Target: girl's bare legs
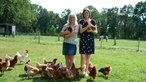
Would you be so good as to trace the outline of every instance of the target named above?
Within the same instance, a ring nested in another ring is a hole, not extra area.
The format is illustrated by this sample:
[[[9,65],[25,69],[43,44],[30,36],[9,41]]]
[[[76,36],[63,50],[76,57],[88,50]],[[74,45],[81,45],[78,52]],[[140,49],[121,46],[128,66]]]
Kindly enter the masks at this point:
[[[70,68],[74,62],[75,64],[74,60],[74,56],[70,55],[72,56],[69,56],[69,62]]]
[[[83,74],[85,74],[85,76],[88,76],[88,73],[87,73],[89,65],[90,59],[90,54],[82,54],[81,57],[81,62],[80,60],[81,66],[82,68],[83,66]]]
[[[88,70],[90,59],[90,54],[87,54],[86,57],[86,73]]]
[[[81,54],[81,57],[80,64],[82,68],[83,72],[83,74],[85,74],[86,68],[86,58],[85,54]]]
[[[86,61],[85,56],[85,54],[81,54],[81,58],[80,63],[81,67],[85,65],[86,63],[85,59]]]
[[[69,57],[70,56],[66,55],[65,56],[66,67],[69,68],[70,64],[69,66]]]

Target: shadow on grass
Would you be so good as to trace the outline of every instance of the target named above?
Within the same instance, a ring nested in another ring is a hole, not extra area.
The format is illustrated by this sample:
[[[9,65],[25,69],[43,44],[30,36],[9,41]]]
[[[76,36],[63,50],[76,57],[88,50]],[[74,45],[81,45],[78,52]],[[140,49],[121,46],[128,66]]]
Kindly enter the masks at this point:
[[[19,64],[15,64],[18,65],[25,65],[25,63],[17,63]]]
[[[73,79],[66,78],[62,79],[57,79],[53,80],[52,78],[46,77],[36,77],[32,79],[33,81],[34,82],[70,82],[79,81],[83,78],[78,78],[76,77]],[[86,81],[89,82],[94,82],[92,81]]]
[[[10,71],[14,69],[10,68],[5,71]]]
[[[24,81],[33,80],[35,78],[39,78],[37,77],[28,77],[28,75],[26,74],[20,74],[19,77],[22,78],[18,81]]]
[[[31,80],[33,82],[72,82],[76,81],[77,82],[81,81],[81,79],[87,79],[83,77],[80,77],[80,78],[76,76],[74,79],[65,78],[63,79],[57,79],[53,80],[52,78],[47,77],[43,77],[39,75],[38,76],[30,77],[29,77],[25,74],[20,74],[19,77],[22,78],[18,81],[27,81]],[[85,81],[88,82],[93,82],[95,81],[91,78],[89,78]]]
[[[32,79],[33,81],[34,82],[67,82],[80,81],[82,78],[83,77],[79,78],[76,77],[73,79],[66,78],[62,79],[55,79],[55,80],[51,78],[47,77],[36,77]]]
[[[27,77],[27,75],[25,74],[20,74],[19,77]]]
[[[0,77],[4,76],[2,75],[4,74],[0,74]]]
[[[94,82],[94,80],[90,78],[85,81],[87,82]]]
[[[98,77],[105,78],[103,79],[108,80],[108,76],[102,75],[98,75]]]

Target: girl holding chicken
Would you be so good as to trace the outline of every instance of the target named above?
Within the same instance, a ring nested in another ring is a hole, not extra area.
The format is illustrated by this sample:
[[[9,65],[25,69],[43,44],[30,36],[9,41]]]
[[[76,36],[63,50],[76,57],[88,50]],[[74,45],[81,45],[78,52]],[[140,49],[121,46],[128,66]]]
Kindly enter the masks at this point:
[[[88,72],[87,72],[89,65],[90,59],[90,55],[93,54],[94,54],[94,34],[98,33],[97,32],[96,21],[94,19],[90,19],[91,15],[91,13],[89,9],[87,8],[86,7],[83,11],[83,18],[79,21],[80,33],[79,49],[79,51],[80,55],[81,53],[81,58],[80,63],[82,68],[83,67],[85,68],[84,72],[83,72],[85,76],[88,76]]]
[[[68,17],[67,23],[66,23],[63,27],[60,34],[64,37],[63,46],[62,50],[62,54],[65,56],[65,60],[67,68],[70,68],[74,62],[74,56],[76,55],[77,45],[76,47],[77,43],[77,35],[79,26],[78,26],[77,22],[77,18],[75,14],[74,13],[70,13]]]

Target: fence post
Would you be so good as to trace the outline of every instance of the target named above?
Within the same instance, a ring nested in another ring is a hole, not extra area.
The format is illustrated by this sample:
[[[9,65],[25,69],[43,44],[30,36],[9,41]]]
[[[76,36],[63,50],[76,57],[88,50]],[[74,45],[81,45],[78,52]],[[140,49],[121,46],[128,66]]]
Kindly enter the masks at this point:
[[[60,41],[60,34],[58,34],[58,41]]]
[[[116,37],[114,37],[114,45],[116,45]]]
[[[103,39],[100,39],[101,43],[100,44],[100,48],[102,48],[102,45]]]
[[[140,38],[138,38],[138,50],[137,51],[141,50],[139,49],[140,45]]]
[[[38,43],[40,43],[40,33],[39,31],[38,38]]]
[[[34,39],[36,39],[37,33],[34,34]]]

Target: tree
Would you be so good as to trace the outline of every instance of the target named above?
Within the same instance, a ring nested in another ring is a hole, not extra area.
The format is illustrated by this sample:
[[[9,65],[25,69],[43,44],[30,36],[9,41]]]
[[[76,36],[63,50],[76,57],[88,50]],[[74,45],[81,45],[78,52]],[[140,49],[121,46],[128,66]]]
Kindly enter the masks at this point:
[[[61,14],[61,18],[59,23],[60,29],[62,28],[65,23],[67,23],[68,17],[68,16],[71,12],[71,10],[69,9],[65,9]]]
[[[1,10],[0,17],[1,20],[0,21],[2,23],[12,23],[16,24],[17,30],[18,31],[27,32],[31,30],[32,30],[31,25],[32,21],[35,20],[35,16],[34,15],[31,11],[31,5],[29,0],[1,0],[0,7],[1,7],[0,12]]]
[[[146,35],[146,1],[144,2],[138,2],[135,7],[134,12],[134,18],[136,22],[136,26],[137,28],[136,32],[137,38],[143,38],[144,40],[144,35]]]
[[[108,9],[107,8],[103,8],[101,12],[101,18],[100,16],[98,24],[99,30],[99,35],[107,35],[108,37],[108,32],[109,26],[107,22],[107,15]]]
[[[120,17],[120,22],[121,22],[121,24],[123,24],[123,26],[121,28],[123,31],[120,32],[124,34],[122,34],[122,38],[130,38],[130,36],[132,36],[132,34],[131,34],[131,30],[133,31],[131,28],[134,28],[134,27],[131,27],[131,25],[130,25],[131,24],[130,21],[132,21],[133,11],[135,9],[132,7],[132,5],[129,4],[129,5],[124,5],[123,8],[120,8],[120,14],[119,17]],[[130,23],[130,24],[129,23]],[[133,24],[132,24],[133,25]]]
[[[116,39],[117,33],[117,29],[118,25],[117,27],[118,23],[118,18],[117,20],[118,16],[118,8],[116,7],[114,8],[108,9],[107,16],[107,22],[109,29],[109,33],[110,33],[112,38],[114,38],[114,45],[116,45]]]

